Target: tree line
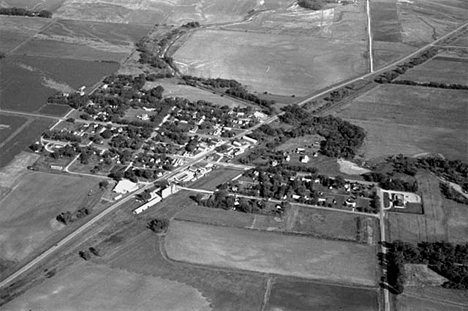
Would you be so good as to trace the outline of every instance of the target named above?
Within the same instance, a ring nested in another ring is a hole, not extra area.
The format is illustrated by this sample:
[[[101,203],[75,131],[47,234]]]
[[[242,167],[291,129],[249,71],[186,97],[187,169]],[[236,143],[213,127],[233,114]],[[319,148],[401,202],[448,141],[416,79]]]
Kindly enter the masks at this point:
[[[52,14],[49,10],[34,11],[22,8],[13,7],[11,8],[0,8],[0,15],[20,16],[35,17],[48,18],[52,18]]]

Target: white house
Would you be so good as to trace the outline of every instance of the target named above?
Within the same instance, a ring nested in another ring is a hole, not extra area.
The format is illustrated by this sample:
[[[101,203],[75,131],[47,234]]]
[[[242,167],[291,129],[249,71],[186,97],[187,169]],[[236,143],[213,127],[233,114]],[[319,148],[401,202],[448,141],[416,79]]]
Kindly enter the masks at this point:
[[[300,157],[300,162],[303,163],[308,163],[310,159],[308,155],[305,155]]]

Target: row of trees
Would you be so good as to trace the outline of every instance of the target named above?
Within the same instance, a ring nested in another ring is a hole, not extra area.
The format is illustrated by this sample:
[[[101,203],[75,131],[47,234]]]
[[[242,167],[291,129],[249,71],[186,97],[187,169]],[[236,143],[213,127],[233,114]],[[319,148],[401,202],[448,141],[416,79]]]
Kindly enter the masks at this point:
[[[72,213],[72,212],[68,211],[60,213],[56,218],[56,220],[66,225],[73,223],[73,222],[85,217],[92,213],[92,209],[87,207],[83,207]]]
[[[52,18],[52,14],[50,11],[44,10],[38,11],[34,11],[22,8],[13,7],[11,8],[0,8],[0,15],[21,16],[35,17],[48,18]]]
[[[468,90],[468,85],[458,84],[449,83],[431,82],[419,82],[408,80],[396,80],[391,82],[393,84],[407,85],[414,86],[429,87],[436,88],[451,89],[464,90]]]
[[[406,181],[402,179],[398,178],[394,178],[380,172],[370,172],[362,175],[365,180],[379,183],[380,187],[386,190],[403,191],[411,192],[415,192],[419,189],[416,181]]]
[[[298,3],[298,5],[304,8],[312,10],[320,10],[322,9],[324,5],[322,1],[323,0],[300,0],[296,3]]]

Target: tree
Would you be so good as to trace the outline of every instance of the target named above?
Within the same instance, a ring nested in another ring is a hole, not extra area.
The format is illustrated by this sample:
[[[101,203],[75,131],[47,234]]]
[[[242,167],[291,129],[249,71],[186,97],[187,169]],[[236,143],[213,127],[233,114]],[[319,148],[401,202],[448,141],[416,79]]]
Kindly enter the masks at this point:
[[[90,252],[94,255],[98,257],[101,257],[103,255],[101,250],[97,248],[93,247],[91,247],[89,248],[89,252]]]
[[[91,259],[91,254],[89,250],[83,250],[85,251],[80,251],[79,254],[80,257],[87,261]]]
[[[99,182],[99,188],[102,189],[107,189],[108,185],[109,187],[109,182],[106,180],[102,180],[104,181]]]
[[[147,225],[148,228],[157,233],[161,233],[166,232],[169,225],[169,220],[165,218],[154,218],[149,221]]]

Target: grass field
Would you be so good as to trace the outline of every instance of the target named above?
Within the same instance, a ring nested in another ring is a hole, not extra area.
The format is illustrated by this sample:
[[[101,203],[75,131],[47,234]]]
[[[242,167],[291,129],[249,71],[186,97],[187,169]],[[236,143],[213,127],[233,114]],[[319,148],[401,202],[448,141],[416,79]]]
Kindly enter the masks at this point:
[[[372,247],[347,242],[329,241],[306,237],[293,236],[234,228],[220,227],[193,223],[189,222],[173,221],[170,226],[166,239],[165,247],[169,257],[174,260],[227,268],[247,270],[306,278],[367,285],[375,285],[375,255]]]
[[[0,77],[0,107],[4,109],[8,109],[20,111],[33,112],[37,111],[44,106],[47,98],[58,91],[68,92],[81,86],[92,86],[104,76],[114,72],[118,69],[118,64],[67,59],[20,56],[16,55],[9,57],[0,64],[0,69],[3,73]],[[28,91],[22,91],[27,87]]]
[[[197,289],[183,283],[169,280],[158,277],[148,276],[117,269],[112,269],[106,266],[83,261],[81,264],[61,272],[8,304],[2,310],[48,310],[52,311],[77,310],[124,311],[128,310],[143,311],[147,310],[164,311],[170,310],[177,311],[187,311],[191,310],[210,311],[209,302]]]
[[[418,187],[422,197],[424,215],[401,213],[388,213],[390,236],[392,240],[401,240],[416,243],[423,241],[430,241],[430,242],[443,240],[445,241],[449,240],[447,230],[447,215],[448,211],[444,208],[444,201],[439,189],[439,182],[436,177],[426,173],[417,176]]]
[[[139,39],[147,34],[152,25],[131,25],[63,20],[59,20],[43,31],[35,36],[34,39],[25,44],[15,51],[15,54],[34,56],[51,57],[88,60],[95,61],[110,61],[119,62],[130,53]]]
[[[223,226],[235,227],[240,228],[247,228],[251,227],[254,222],[254,220],[258,215],[244,213],[232,211],[228,211],[220,209],[211,208],[195,205],[189,206],[181,212],[177,214],[175,218],[179,220],[191,221],[201,223]]]
[[[468,60],[464,60],[455,58],[439,58],[437,57],[430,61],[409,70],[398,78],[398,80],[408,80],[420,82],[437,82],[441,83],[464,84],[464,85],[468,84]]]
[[[237,176],[242,174],[244,171],[231,169],[221,167],[216,169],[211,172],[206,176],[196,181],[189,186],[192,188],[198,189],[209,190],[214,191],[218,185],[222,184],[231,180]]]
[[[398,296],[396,306],[397,311],[410,311],[417,310],[434,311],[438,311],[442,310],[447,311],[462,311],[466,310],[466,307],[443,303],[429,300],[425,299],[421,299],[413,297],[408,296],[403,294],[403,295]]]
[[[390,0],[384,1],[374,1],[370,2],[371,23],[372,35],[373,40],[377,41],[394,42],[401,42],[401,27],[398,15],[397,4],[397,0]]]
[[[321,311],[334,311],[338,310],[345,311],[374,311],[379,309],[378,300],[378,292],[374,290],[361,288],[342,287],[333,285],[319,284],[287,280],[278,277],[274,282],[266,310],[271,311],[289,310],[300,311],[320,310]]]
[[[315,38],[302,36],[280,35],[232,31],[214,30],[202,30],[195,33],[173,56],[180,70],[186,74],[205,77],[234,79],[250,87],[254,90],[262,93],[266,91],[273,94],[302,96],[343,80],[356,76],[365,72],[367,67],[367,61],[364,55],[366,48],[365,42]]]
[[[179,282],[196,289],[203,297],[209,301],[211,310],[227,310],[231,311],[260,310],[264,295],[266,282],[264,278],[260,276],[243,273],[229,272],[218,269],[212,269],[186,264],[175,263],[168,260],[162,255],[159,249],[159,242],[157,236],[149,230],[145,230],[145,232],[134,239],[128,241],[123,244],[118,245],[116,251],[108,255],[104,259],[110,267],[148,276],[158,277],[173,282]]]
[[[9,260],[20,260],[41,245],[49,236],[63,227],[54,219],[59,213],[67,210],[72,211],[82,206],[88,199],[88,191],[97,187],[97,183],[84,178],[34,172],[24,171],[21,176],[11,187],[12,191],[0,200],[0,253],[3,258]]]
[[[416,87],[397,85],[382,85],[357,98],[348,108],[344,108],[338,115],[351,122],[364,128],[367,133],[366,141],[360,152],[367,158],[376,158],[400,153],[407,155],[413,155],[425,152],[444,155],[451,158],[466,159],[466,154],[468,138],[466,130],[466,116],[468,112],[468,99],[465,95],[466,91],[460,90],[449,90],[421,87]]]
[[[0,17],[0,51],[5,53],[9,52],[23,42],[28,39],[35,35],[40,29],[50,22],[50,20],[42,18],[18,17],[13,17],[2,15]]]
[[[225,105],[231,107],[245,107],[246,105],[242,102],[237,101],[229,97],[225,96],[221,97],[221,96],[208,91],[186,85],[181,85],[175,84],[169,81],[158,81],[156,82],[147,82],[145,85],[145,89],[150,89],[156,87],[160,84],[164,89],[163,96],[181,97],[185,98],[191,101],[196,102],[199,100],[203,100],[221,106]]]
[[[16,116],[10,115],[0,114],[0,147],[3,143],[3,142],[19,129],[25,123],[29,120],[25,117]]]
[[[37,139],[38,139],[42,132],[51,126],[53,120],[37,118],[30,123],[18,133],[13,137],[7,141],[4,141],[4,143],[0,143],[0,168],[6,165],[15,158],[14,157],[30,145]]]

